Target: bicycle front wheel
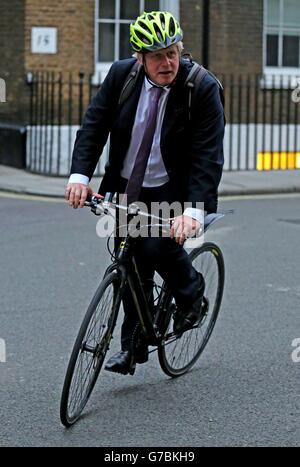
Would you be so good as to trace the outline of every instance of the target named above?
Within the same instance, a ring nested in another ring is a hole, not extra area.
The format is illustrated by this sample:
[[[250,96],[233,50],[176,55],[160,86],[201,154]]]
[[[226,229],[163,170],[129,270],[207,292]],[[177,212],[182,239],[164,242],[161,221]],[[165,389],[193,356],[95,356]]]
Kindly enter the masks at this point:
[[[103,280],[96,292],[90,304],[83,321],[73,348],[66,374],[61,398],[60,417],[63,424],[67,427],[71,426],[80,416],[91,394],[100,371],[111,340],[117,317],[120,304],[120,293],[118,293],[120,284],[120,279],[116,272],[110,272]]]
[[[173,298],[170,292],[166,292],[166,302],[165,309],[168,310],[167,327],[164,337],[158,349],[158,355],[160,364],[162,369],[168,376],[175,377],[182,375],[192,367],[200,356],[204,349],[210,337],[218,315],[223,295],[225,273],[223,256],[219,247],[212,242],[203,244],[200,248],[193,250],[190,254],[191,261],[196,270],[203,275],[205,282],[205,289],[202,307],[203,307],[203,316],[199,323],[191,329],[185,332],[180,336],[176,336],[173,331],[173,310],[177,309]]]

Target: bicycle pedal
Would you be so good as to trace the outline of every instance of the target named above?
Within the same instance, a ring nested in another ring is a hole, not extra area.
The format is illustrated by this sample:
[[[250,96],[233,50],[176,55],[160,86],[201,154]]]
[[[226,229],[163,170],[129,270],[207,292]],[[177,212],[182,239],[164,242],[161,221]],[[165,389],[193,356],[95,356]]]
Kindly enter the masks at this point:
[[[134,357],[132,354],[129,367],[128,372],[130,375],[134,375],[136,367],[136,362]]]
[[[209,303],[208,299],[204,296],[203,295],[202,306],[202,313],[204,317],[208,312],[209,307]]]

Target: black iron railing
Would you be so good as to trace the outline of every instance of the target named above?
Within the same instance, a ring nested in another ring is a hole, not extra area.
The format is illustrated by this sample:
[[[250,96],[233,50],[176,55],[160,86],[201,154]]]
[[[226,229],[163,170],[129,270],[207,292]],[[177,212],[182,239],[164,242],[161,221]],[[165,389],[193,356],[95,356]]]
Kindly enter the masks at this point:
[[[227,123],[224,145],[225,157],[225,170],[259,170],[300,168],[300,86],[293,77],[276,76],[265,78],[260,75],[233,75],[217,74],[224,86],[225,108]],[[73,146],[77,130],[81,124],[84,112],[99,87],[92,85],[92,77],[81,72],[77,74],[66,74],[51,72],[36,72],[31,74],[30,87],[30,111],[27,135],[27,168],[34,172],[53,175],[67,175],[70,167]],[[107,155],[107,146],[95,172],[99,175],[103,173]]]

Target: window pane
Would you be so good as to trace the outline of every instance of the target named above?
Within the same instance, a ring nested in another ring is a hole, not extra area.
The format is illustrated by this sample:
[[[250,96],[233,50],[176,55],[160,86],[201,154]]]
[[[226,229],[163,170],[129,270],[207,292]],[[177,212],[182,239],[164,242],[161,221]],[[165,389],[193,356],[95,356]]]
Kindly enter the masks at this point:
[[[267,66],[278,66],[278,51],[279,37],[276,35],[267,35]]]
[[[114,24],[106,24],[100,23],[99,26],[99,62],[110,62],[114,61]]]
[[[114,19],[115,17],[115,0],[99,0],[99,18],[102,19]]]
[[[283,66],[288,67],[298,67],[299,65],[299,47],[300,37],[296,36],[283,36]]]
[[[267,13],[266,24],[269,26],[279,26],[280,22],[280,0],[267,0]]]
[[[121,19],[129,19],[131,20],[136,18],[139,14],[139,7],[140,3],[139,0],[121,0],[120,3],[121,3],[120,16]]]
[[[149,12],[153,11],[157,11],[160,10],[159,1],[155,0],[145,0],[145,11]]]
[[[300,30],[300,1],[298,0],[285,0],[284,3],[284,7],[283,22],[284,26],[295,27],[299,28]]]
[[[129,36],[129,24],[121,24],[120,27],[120,50],[119,57],[120,59],[129,58],[132,56],[133,52],[130,45]]]

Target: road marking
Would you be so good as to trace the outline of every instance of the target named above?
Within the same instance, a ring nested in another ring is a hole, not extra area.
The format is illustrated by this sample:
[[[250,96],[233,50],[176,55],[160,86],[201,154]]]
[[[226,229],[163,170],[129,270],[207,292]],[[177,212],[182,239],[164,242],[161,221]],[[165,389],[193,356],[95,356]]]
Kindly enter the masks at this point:
[[[0,197],[7,198],[15,199],[19,199],[31,201],[39,201],[53,203],[66,203],[62,195],[62,198],[57,198],[39,195],[21,194],[9,192],[1,192],[0,190]]]
[[[276,199],[300,198],[300,193],[294,192],[296,193],[289,193],[267,194],[259,194],[241,195],[219,196],[219,200],[223,202],[239,200],[253,200]],[[56,203],[65,203],[65,201],[62,194],[62,198],[48,196],[38,195],[34,195],[19,193],[8,192],[4,191],[0,191],[0,197],[16,199],[28,200],[49,202]]]
[[[0,363],[5,363],[6,361],[6,344],[4,339],[0,338]]]
[[[298,198],[300,197],[300,193],[289,193],[267,194],[260,194],[254,195],[256,194],[244,195],[237,195],[223,196],[219,196],[219,200],[223,202],[229,201],[240,200],[256,200],[273,199]]]

